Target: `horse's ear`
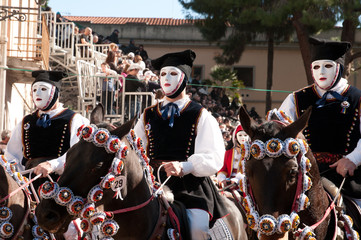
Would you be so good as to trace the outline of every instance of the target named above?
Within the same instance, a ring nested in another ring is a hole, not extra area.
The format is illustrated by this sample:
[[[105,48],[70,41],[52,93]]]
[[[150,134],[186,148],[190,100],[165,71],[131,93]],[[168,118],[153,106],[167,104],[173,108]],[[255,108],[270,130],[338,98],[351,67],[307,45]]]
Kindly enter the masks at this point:
[[[90,118],[90,122],[94,124],[98,124],[104,122],[104,118],[105,112],[103,105],[100,103],[92,110]]]
[[[121,139],[124,136],[128,133],[129,133],[132,128],[134,127],[134,122],[135,124],[136,117],[134,117],[134,118],[121,125],[121,126],[110,132],[114,135],[115,135]]]
[[[255,125],[255,121],[250,117],[247,111],[244,107],[243,105],[242,105],[239,110],[239,118],[244,131],[252,138],[254,134],[253,133],[252,126]]]
[[[302,132],[307,125],[312,111],[312,106],[311,106],[307,108],[307,109],[297,120],[286,127],[282,130],[286,136],[294,138],[296,138],[299,133]]]

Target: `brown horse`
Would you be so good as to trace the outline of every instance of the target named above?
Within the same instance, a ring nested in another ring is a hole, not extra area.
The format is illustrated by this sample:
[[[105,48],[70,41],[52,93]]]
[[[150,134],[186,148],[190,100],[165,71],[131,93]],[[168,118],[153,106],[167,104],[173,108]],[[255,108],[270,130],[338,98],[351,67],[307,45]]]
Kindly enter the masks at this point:
[[[103,198],[95,204],[98,210],[103,210],[106,212],[125,211],[112,216],[120,227],[113,239],[168,239],[166,231],[169,221],[166,215],[163,204],[159,197],[154,198],[144,173],[144,169],[133,146],[128,140],[126,136],[132,128],[134,119],[115,129],[110,131],[111,135],[116,136],[127,145],[129,151],[124,159],[124,167],[120,175],[125,176],[124,187],[121,191],[122,199],[118,199],[114,198],[114,192],[109,189],[103,189]],[[67,154],[65,169],[58,181],[59,187],[68,187],[77,196],[85,198],[92,187],[98,184],[104,176],[108,173],[115,155],[109,153],[102,147],[95,146],[92,142],[88,142],[82,139],[69,150]],[[36,210],[36,215],[40,226],[51,232],[57,232],[64,224],[68,224],[67,220],[70,216],[63,206],[57,205],[53,199],[43,199]],[[242,216],[236,207],[227,200],[231,214],[224,218],[224,222],[228,225],[234,239],[247,239],[243,223]],[[178,207],[174,208],[179,220],[182,239],[190,239],[187,227],[187,220],[184,208]],[[92,117],[91,123],[97,123],[93,121],[94,117]],[[103,113],[98,111],[95,115]],[[97,119],[103,119],[101,116]]]
[[[246,161],[245,174],[248,185],[249,195],[253,202],[255,208],[258,212],[258,216],[268,216],[268,219],[277,219],[276,224],[280,222],[277,218],[283,215],[291,214],[294,205],[298,183],[299,182],[300,162],[297,156],[289,157],[284,154],[271,156],[273,154],[264,154],[263,157],[255,157],[257,153],[257,148],[250,147],[250,158]],[[297,120],[289,125],[282,124],[280,121],[265,121],[259,125],[254,122],[249,116],[245,109],[241,107],[239,115],[242,125],[245,131],[250,137],[254,144],[256,139],[265,143],[271,139],[277,139],[284,143],[287,138],[296,139],[299,134],[305,128],[312,110],[309,109]],[[309,206],[298,212],[300,222],[299,229],[305,226],[311,226],[321,220],[325,215],[326,210],[329,206],[331,202],[322,184],[318,167],[315,159],[309,149],[305,156],[309,159],[312,166],[309,170],[308,175],[312,182],[312,186],[309,190],[305,192],[309,200]],[[336,214],[331,212],[314,230],[317,239],[335,239]],[[258,221],[258,235],[259,239],[295,239],[295,235],[288,231],[270,231],[270,226],[266,221],[264,226]],[[261,225],[266,227],[260,232]],[[266,151],[269,145],[265,144]]]

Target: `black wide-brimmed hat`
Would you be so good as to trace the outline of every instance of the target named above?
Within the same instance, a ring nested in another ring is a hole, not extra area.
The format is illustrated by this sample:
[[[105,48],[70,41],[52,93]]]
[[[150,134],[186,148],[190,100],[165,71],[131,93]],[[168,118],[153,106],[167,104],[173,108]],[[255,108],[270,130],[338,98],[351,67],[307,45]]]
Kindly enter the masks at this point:
[[[190,79],[192,71],[193,61],[195,60],[196,56],[195,52],[189,49],[181,52],[168,53],[156,59],[151,61],[152,66],[157,70],[161,70],[161,68],[168,66],[173,66],[178,68],[184,72],[187,77],[187,79]]]
[[[340,63],[343,67],[344,63],[344,56],[351,47],[351,43],[344,41],[340,42],[310,37],[309,42],[311,46],[311,62],[318,60],[327,60],[325,59],[336,61],[334,62]]]
[[[50,71],[42,70],[32,71],[32,77],[36,78],[35,79],[33,83],[31,84],[33,84],[40,81],[49,83],[55,86],[60,90],[61,84],[61,82],[60,82],[63,78],[67,77],[67,74],[61,71]]]

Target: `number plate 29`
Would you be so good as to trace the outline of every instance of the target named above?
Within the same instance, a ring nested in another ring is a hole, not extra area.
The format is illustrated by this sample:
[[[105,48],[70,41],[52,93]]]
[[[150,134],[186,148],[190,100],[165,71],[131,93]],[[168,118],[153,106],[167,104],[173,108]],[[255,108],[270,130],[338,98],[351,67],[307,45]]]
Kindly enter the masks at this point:
[[[111,185],[112,190],[115,191],[115,192],[124,188],[126,184],[126,177],[121,175],[119,176],[117,176],[114,181]]]

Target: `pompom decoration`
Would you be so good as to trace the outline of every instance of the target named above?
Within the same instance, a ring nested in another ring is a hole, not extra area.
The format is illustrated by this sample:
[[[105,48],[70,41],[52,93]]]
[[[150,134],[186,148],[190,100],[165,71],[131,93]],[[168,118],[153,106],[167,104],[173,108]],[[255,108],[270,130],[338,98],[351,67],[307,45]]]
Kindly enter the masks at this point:
[[[80,227],[81,228],[83,232],[87,233],[92,231],[92,225],[91,225],[89,220],[85,218],[81,220]]]
[[[45,183],[41,185],[40,189],[40,196],[45,199],[49,199],[55,197],[59,189],[59,185],[55,182],[51,182],[47,181]]]
[[[315,235],[310,227],[305,227],[301,233],[300,236],[300,240],[315,240]]]
[[[83,198],[76,196],[77,197],[73,197],[73,198],[69,204],[67,205],[67,209],[68,213],[72,215],[76,215],[79,214],[83,207],[85,203],[83,199]]]
[[[252,209],[248,215],[247,213],[247,222],[249,227],[255,231],[257,231],[259,218],[259,215],[257,211],[255,211]]]
[[[304,173],[309,172],[311,169],[312,165],[310,161],[310,159],[305,156],[302,156],[300,164],[301,166],[301,171]]]
[[[89,203],[97,202],[101,200],[103,196],[104,193],[103,192],[102,188],[98,185],[97,185],[93,187],[89,192],[87,196],[87,199]]]
[[[266,152],[267,156],[274,158],[278,157],[283,153],[283,149],[284,149],[283,143],[280,139],[274,138],[273,138],[269,140],[265,143]]]
[[[106,214],[103,212],[97,212],[93,214],[90,218],[90,223],[94,225],[98,225],[104,222],[105,218],[106,218]]]
[[[252,202],[249,196],[247,194],[247,196],[243,198],[243,200],[242,204],[244,208],[247,213],[250,213],[250,211],[252,207]]]
[[[14,229],[13,225],[9,222],[5,221],[7,222],[4,222],[0,223],[0,237],[5,238],[10,238],[14,233]]]
[[[72,192],[69,188],[65,187],[60,187],[59,190],[54,198],[55,202],[59,204],[60,205],[65,206],[71,201],[74,196]]]
[[[143,147],[142,139],[141,138],[137,138],[136,145],[138,150],[139,149]]]
[[[116,176],[121,174],[124,167],[124,162],[118,158],[115,157],[113,160],[111,167],[111,170]]]
[[[96,131],[97,131],[97,127],[96,126],[92,124],[93,125],[90,125],[83,127],[81,134],[82,138],[86,141],[91,142],[93,139],[93,137]]]
[[[298,138],[297,141],[298,141],[300,145],[300,149],[302,154],[306,154],[308,152],[309,148],[309,147],[305,139],[302,139]]]
[[[262,159],[266,156],[264,143],[263,142],[259,140],[255,140],[251,146],[250,152],[253,157],[258,160]]]
[[[121,142],[119,138],[113,136],[109,138],[106,144],[106,149],[108,153],[115,153],[119,151],[121,147]]]
[[[121,146],[120,151],[118,153],[120,158],[123,159],[127,156],[128,152],[128,146],[126,144],[122,143]]]
[[[114,220],[110,219],[111,220],[105,220],[101,226],[101,230],[104,235],[107,236],[114,236],[117,232],[119,228],[119,226]]]
[[[240,144],[241,159],[245,159],[248,160],[250,156],[250,143],[248,142],[244,142],[246,143]]]
[[[109,140],[110,135],[109,131],[106,129],[99,129],[98,131],[94,133],[93,140],[94,144],[99,147],[105,146],[107,142],[108,138]]]
[[[134,143],[135,142],[137,138],[134,130],[132,128],[129,133],[130,139],[129,139],[131,143],[133,142]]]
[[[291,226],[293,230],[296,230],[300,223],[300,219],[299,215],[295,212],[292,212],[290,215],[291,224],[292,224]]]
[[[300,151],[300,147],[299,143],[296,139],[292,138],[287,138],[284,143],[285,143],[285,148],[284,153],[287,157],[291,158],[297,155]]]
[[[289,218],[291,217],[286,214],[281,214],[277,219],[277,232],[281,233],[285,233],[291,230],[292,226],[291,219]]]
[[[12,211],[7,207],[0,207],[0,222],[7,221],[10,219],[11,219],[12,215]]]
[[[305,174],[303,176],[303,192],[305,192],[311,189],[312,185],[312,181],[310,177]]]
[[[42,228],[38,225],[34,225],[32,228],[32,233],[34,237],[37,237],[42,238],[44,235],[45,234]]]
[[[83,218],[89,218],[93,215],[95,211],[95,207],[94,203],[87,203],[87,205],[86,203],[81,211],[80,216]]]
[[[82,132],[82,129],[86,126],[84,124],[80,126],[77,130],[77,134],[76,134],[78,138],[81,134]]]
[[[309,199],[303,192],[302,194],[301,192],[300,197],[298,201],[298,212],[303,210],[307,208],[308,207],[310,203],[309,204]]]
[[[100,184],[101,188],[105,189],[109,189],[111,188],[111,184],[115,181],[115,177],[114,173],[111,172],[109,173],[101,180]]]
[[[276,218],[271,215],[266,214],[262,216],[261,216],[259,220],[259,223],[258,228],[261,233],[267,235],[271,235],[275,233],[276,229]]]

